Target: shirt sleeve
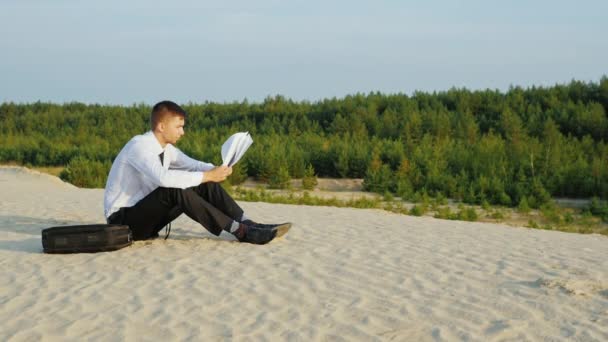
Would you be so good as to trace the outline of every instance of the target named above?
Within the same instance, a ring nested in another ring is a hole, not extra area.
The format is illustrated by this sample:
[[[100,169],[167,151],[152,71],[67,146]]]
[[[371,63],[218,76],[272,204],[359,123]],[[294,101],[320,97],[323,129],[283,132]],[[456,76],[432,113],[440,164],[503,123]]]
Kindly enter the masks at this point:
[[[171,170],[165,169],[161,163],[158,154],[148,148],[143,144],[136,144],[129,152],[127,160],[134,168],[148,178],[155,184],[161,187],[174,188],[181,188],[183,189],[194,186],[199,185],[203,179],[203,173],[199,171]]]
[[[176,147],[172,146],[173,150],[171,154],[173,159],[170,162],[170,169],[182,170],[191,171],[208,171],[214,168],[216,166],[211,163],[207,163],[200,161],[194,159],[188,156]]]

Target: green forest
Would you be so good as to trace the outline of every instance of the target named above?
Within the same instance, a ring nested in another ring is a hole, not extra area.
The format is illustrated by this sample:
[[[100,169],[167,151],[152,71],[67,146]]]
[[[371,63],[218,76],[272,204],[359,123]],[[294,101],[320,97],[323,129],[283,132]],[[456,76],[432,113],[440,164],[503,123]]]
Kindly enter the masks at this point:
[[[178,144],[179,149],[196,159],[220,164],[220,146],[232,133],[248,130],[255,141],[230,178],[233,185],[248,177],[283,185],[285,179],[302,177],[313,173],[319,177],[363,178],[366,190],[411,199],[422,194],[447,197],[471,204],[487,203],[515,207],[523,202],[535,209],[553,197],[608,198],[608,79],[605,75],[597,82],[573,81],[546,87],[511,87],[508,91],[453,89],[437,92],[415,92],[410,95],[373,93],[326,99],[315,102],[291,100],[282,96],[269,97],[258,103],[249,102],[182,104],[188,113],[186,134]],[[103,187],[113,159],[132,136],[148,131],[151,106],[146,104],[127,106],[73,103],[57,104],[40,102],[24,104],[4,102],[0,106],[0,162],[37,166],[67,166],[61,177],[79,186]]]

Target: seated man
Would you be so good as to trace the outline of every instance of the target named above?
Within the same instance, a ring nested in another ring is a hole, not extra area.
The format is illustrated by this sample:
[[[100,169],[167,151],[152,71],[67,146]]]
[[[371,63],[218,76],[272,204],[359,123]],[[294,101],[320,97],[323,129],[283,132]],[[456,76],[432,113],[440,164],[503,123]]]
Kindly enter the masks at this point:
[[[104,212],[108,223],[129,225],[135,241],[157,237],[160,230],[183,213],[198,222],[214,235],[219,235],[223,229],[233,234],[240,241],[264,245],[287,231],[289,225],[262,225],[247,219],[243,211],[219,184],[233,172],[231,167],[219,166],[194,160],[186,155],[174,146],[183,135],[186,112],[178,105],[170,101],[161,101],[152,108],[150,120],[152,130],[144,134],[133,137],[123,148],[114,161],[108,177],[104,194]]]

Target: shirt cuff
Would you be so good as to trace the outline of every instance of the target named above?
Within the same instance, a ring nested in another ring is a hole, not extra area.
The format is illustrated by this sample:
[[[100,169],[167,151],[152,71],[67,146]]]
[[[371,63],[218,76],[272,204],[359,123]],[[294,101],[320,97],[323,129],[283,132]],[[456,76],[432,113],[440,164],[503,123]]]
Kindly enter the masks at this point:
[[[199,162],[198,169],[201,171],[208,171],[213,169],[214,167],[215,169],[215,165],[211,163]]]
[[[201,171],[200,172],[196,172],[196,173],[198,176],[198,181],[199,183],[197,185],[201,183],[205,180],[205,173]]]

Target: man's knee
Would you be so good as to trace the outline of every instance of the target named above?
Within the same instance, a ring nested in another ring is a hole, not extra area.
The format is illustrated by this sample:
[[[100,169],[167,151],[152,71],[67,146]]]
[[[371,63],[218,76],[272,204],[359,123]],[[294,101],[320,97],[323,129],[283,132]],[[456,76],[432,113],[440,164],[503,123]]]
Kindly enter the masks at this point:
[[[219,191],[223,191],[223,189],[219,183],[213,182],[205,182],[193,187],[187,189],[191,189],[200,196],[204,198],[208,198],[209,195],[217,193]]]
[[[183,198],[194,195],[195,194],[193,188],[188,188],[184,189],[178,188],[165,188],[161,187],[157,189],[161,193],[161,197],[169,200],[168,202],[172,204],[171,207],[183,200]]]
[[[191,188],[194,189],[214,189],[218,187],[221,187],[220,183],[214,182],[205,182]]]

